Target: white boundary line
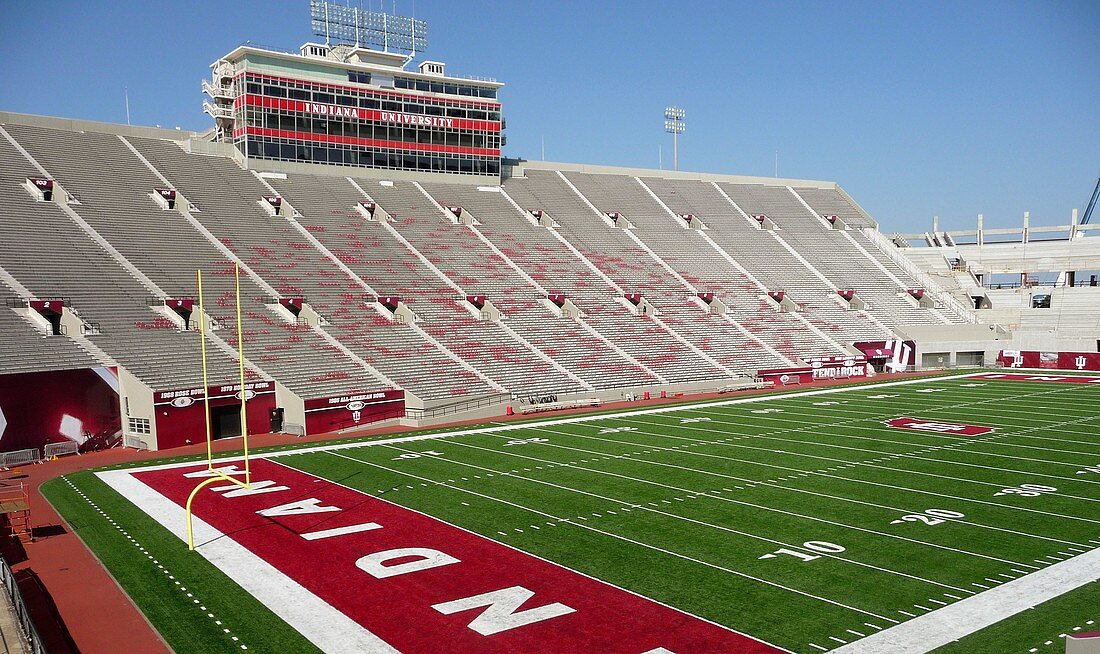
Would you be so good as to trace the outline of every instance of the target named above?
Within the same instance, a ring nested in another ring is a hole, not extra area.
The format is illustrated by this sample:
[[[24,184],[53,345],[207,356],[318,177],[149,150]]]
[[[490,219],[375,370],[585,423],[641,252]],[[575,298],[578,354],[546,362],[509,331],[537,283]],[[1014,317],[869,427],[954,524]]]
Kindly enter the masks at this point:
[[[927,377],[889,382],[874,383],[873,379],[868,383],[789,393],[767,393],[717,402],[680,403],[647,409],[640,409],[529,422],[521,422],[494,426],[364,441],[297,448],[251,455],[255,458],[272,459],[284,456],[327,452],[364,447],[443,439],[465,435],[488,434],[549,426],[607,420],[630,416],[649,415],[691,410],[700,407],[731,406],[741,404],[832,394],[861,390],[937,382],[968,378],[980,373],[970,373],[961,375]],[[165,464],[126,468],[128,472],[152,471],[194,465],[197,461],[188,461]],[[215,458],[215,463],[239,460],[240,454]]]
[[[1009,618],[1028,609],[1092,582],[1100,579],[1100,548],[1088,552],[988,590],[896,625],[834,650],[835,654],[889,654],[900,652],[923,654]]]
[[[324,652],[362,652],[366,654],[400,654],[400,652],[293,580],[234,540],[198,517],[192,517],[197,542],[196,551],[274,613]],[[97,477],[181,540],[186,541],[186,518],[184,509],[133,476],[134,470],[113,470],[95,473]]]

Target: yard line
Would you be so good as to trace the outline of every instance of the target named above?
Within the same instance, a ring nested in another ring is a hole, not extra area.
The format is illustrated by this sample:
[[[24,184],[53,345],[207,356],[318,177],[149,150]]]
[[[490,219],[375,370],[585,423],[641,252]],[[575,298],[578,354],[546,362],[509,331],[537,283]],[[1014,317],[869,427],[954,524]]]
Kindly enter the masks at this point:
[[[923,455],[926,452],[960,452],[977,455],[1019,459],[1025,462],[1051,464],[1078,469],[1091,464],[1068,463],[1039,458],[963,450],[958,446],[965,443],[941,445],[926,445],[912,452],[887,452],[858,447],[794,439],[783,439],[777,434],[792,433],[806,433],[801,430],[797,432],[793,430],[761,434],[744,434],[745,439],[766,439],[799,444],[842,448],[892,458],[912,458],[916,460],[991,470],[995,472],[1044,477],[1087,484],[1100,484],[1100,480],[1095,480],[1036,472],[1032,470],[1022,470],[957,461],[947,458],[937,458]],[[824,434],[830,436],[843,437],[881,443],[891,443],[901,445],[912,445],[914,444],[867,436],[856,436],[848,434]],[[728,434],[729,432],[686,425],[674,425],[681,429],[719,434]],[[656,422],[644,420],[622,419],[627,422],[652,426],[674,426],[670,423]],[[998,434],[981,439],[965,441],[967,443],[985,443],[1006,435]],[[715,420],[708,424],[729,424],[737,426],[749,426],[722,420]],[[853,429],[855,425],[847,425],[847,429]]]
[[[687,455],[734,461],[799,473],[898,490],[923,494],[955,500],[976,503],[1011,510],[1016,510],[1072,520],[1100,524],[1100,520],[1056,513],[1036,509],[1005,504],[972,498],[968,498],[930,491],[899,486],[822,472],[751,460],[683,449],[676,450]],[[722,442],[691,439],[682,439],[704,444],[729,445]],[[776,451],[766,448],[742,446],[746,449],[771,453]],[[681,438],[663,434],[646,433],[646,435],[661,436],[668,438]],[[629,441],[615,441],[625,445],[639,445]],[[859,462],[849,462],[854,466]],[[543,428],[537,431],[548,431]]]
[[[1012,459],[1063,466],[1078,469],[1089,464],[1064,462],[994,453],[960,449],[963,444],[992,442],[994,439],[1015,436],[1021,434],[1001,434],[979,439],[966,439],[959,442],[945,445],[927,445],[911,452],[891,452],[796,439],[780,438],[779,434],[804,433],[803,429],[757,434],[745,434],[746,438],[756,439],[764,438],[794,443],[855,450],[895,458],[907,458],[996,471],[1046,477],[1067,481],[1100,485],[1099,481],[1026,470],[1019,470],[923,456],[922,452],[936,451],[959,452],[977,455]],[[878,443],[886,443],[911,446],[916,444],[869,436],[856,436],[849,434],[824,433],[831,437],[865,440]],[[702,427],[675,425],[680,428],[719,434],[728,434],[729,432]],[[626,422],[664,427],[674,424],[634,419],[621,419]],[[722,420],[713,420],[708,424],[717,425],[726,424],[737,427],[750,426],[740,423]],[[864,429],[877,432],[882,427],[861,427],[854,425],[844,425],[849,429]],[[1100,458],[1100,452],[1096,456]]]
[[[451,485],[444,485],[449,489],[507,505],[545,517],[567,525],[583,529],[717,570],[816,600],[896,624],[900,622],[884,616],[778,583],[679,553],[587,525],[572,522],[552,514],[507,500],[471,490]],[[435,481],[406,471],[387,467],[379,464],[332,451],[326,451],[327,454],[384,470],[389,472],[414,478],[427,482]],[[663,604],[680,612],[687,613],[679,609]],[[732,631],[737,631],[723,625],[719,625]],[[330,481],[335,484],[343,485],[338,482]],[[622,589],[637,595],[627,589]]]
[[[784,429],[762,434],[752,434],[753,437],[775,438],[776,434],[816,432],[835,438],[848,438],[920,448],[945,448],[977,455],[1010,458],[1065,466],[1078,467],[1091,464],[1084,462],[1071,462],[1016,456],[991,452],[957,449],[970,444],[987,444],[1020,447],[1054,453],[1060,453],[1081,456],[1090,461],[1100,456],[1100,452],[1093,453],[1028,446],[1000,442],[995,440],[1027,435],[1028,432],[1048,429],[1053,425],[1075,424],[1092,418],[1079,418],[1050,425],[1039,425],[1015,432],[1003,431],[982,439],[968,438],[921,432],[924,436],[952,441],[946,445],[936,445],[893,440],[882,436],[882,432],[887,429],[883,423],[864,427],[853,422],[879,422],[877,417],[860,418],[838,423],[808,423],[802,420],[794,420],[766,415],[752,416],[752,423],[714,417],[708,424],[723,424],[740,428],[757,426],[758,421],[767,420],[803,425],[798,428]],[[842,433],[832,433],[827,430],[840,428],[872,431],[877,436],[859,436]],[[729,418],[736,417],[726,412],[707,411],[708,415]],[[662,422],[642,421],[636,418],[621,418],[627,422],[645,422],[649,424],[667,424]],[[694,425],[685,427],[689,429],[714,432],[719,431]],[[826,443],[818,443],[825,447],[848,448],[848,446]],[[880,450],[863,450],[889,454],[893,453]]]
[[[638,508],[674,519],[725,532],[739,535],[788,548],[798,548],[797,544],[783,541],[664,511],[635,502],[631,502],[543,480],[505,473],[505,475],[522,481],[539,484]],[[870,569],[961,592],[969,592],[964,589],[914,575],[882,567],[829,553],[821,553],[823,556]],[[802,518],[871,533],[877,532],[820,519],[753,504],[730,500],[716,496],[707,496],[713,498],[777,512]],[[610,473],[601,473],[607,475],[667,488],[683,492],[694,492],[689,490],[651,481]],[[494,472],[499,472],[476,464],[459,461],[445,457],[432,457],[432,461],[443,461],[454,464]],[[497,454],[535,459],[531,457],[475,446],[453,441],[453,444],[460,445]],[[974,554],[976,556],[1019,565],[1025,564]],[[568,466],[578,470],[600,474],[600,472],[577,466]],[[404,452],[410,451],[395,445],[388,445],[393,449]],[[909,540],[900,536],[900,540]]]
[[[569,465],[563,466],[595,474],[620,478],[650,484],[711,499],[760,509],[849,529],[914,543],[953,552],[1015,565],[1027,565],[1021,563],[915,539],[907,537],[842,523],[814,516],[810,516],[764,505],[728,498],[708,492],[700,492],[654,481],[611,472]],[[499,454],[546,462],[545,460],[513,452],[491,449],[455,441],[454,444]],[[618,456],[612,456],[616,459],[636,460],[641,462],[695,472],[701,472],[686,467]],[[565,449],[596,453],[591,451],[548,443],[539,443],[539,445],[558,447]]]
[[[986,397],[982,399],[946,405],[931,404],[923,401],[919,408],[924,413],[931,411],[942,411],[972,406],[992,402],[1002,403],[1006,401],[1034,398],[1041,398],[1049,402],[1049,396],[1072,391],[1072,387],[1058,388],[1010,396],[998,395]],[[824,412],[833,412],[851,415],[849,408],[829,406],[807,406],[793,402],[799,398],[793,398],[788,404],[793,404],[795,411],[806,409],[810,413],[797,413],[796,415],[812,418],[818,417]],[[886,419],[896,416],[896,411],[892,410],[888,413],[880,413],[882,407],[876,403],[868,406],[877,410],[869,414],[861,411],[860,416],[843,422],[855,422],[879,418]],[[780,416],[765,414],[757,414],[753,416],[755,420],[793,422]],[[902,403],[905,411],[914,409],[912,397],[906,397]],[[928,437],[967,440],[963,438],[929,432]],[[692,412],[711,414],[716,413],[705,407]],[[1081,416],[1082,421],[1092,420],[1098,418],[1093,414]],[[1064,441],[1080,444],[1095,445],[1095,443],[1084,441]],[[838,423],[822,422],[810,426],[825,426]],[[998,428],[1003,429],[1015,429],[1019,425],[1009,425]],[[1062,423],[1052,423],[1043,429],[1051,429]],[[1050,449],[1016,444],[1020,447],[1038,449]],[[1089,455],[1094,454],[1071,451],[1050,450]],[[1064,439],[1048,439],[1044,437],[1033,437],[1038,439],[1060,441]],[[729,416],[728,412],[721,412],[720,415]],[[1028,426],[1035,424],[1033,419]],[[857,397],[856,402],[862,402]],[[1025,431],[1034,431],[1032,428]]]
[[[826,435],[841,438],[849,438],[908,446],[948,448],[956,448],[974,443],[999,445],[1039,450],[1043,452],[1059,453],[1095,457],[1100,456],[1100,452],[1085,452],[1011,443],[995,442],[985,439],[921,431],[922,436],[950,441],[947,445],[936,445],[894,440],[881,437],[883,432],[889,430],[884,419],[880,421],[877,416],[869,416],[838,422],[812,423],[799,419],[790,419],[789,416],[813,416],[785,410],[783,416],[771,415],[754,415],[751,422],[741,422],[724,418],[736,418],[728,412],[706,411],[709,416],[723,416],[711,420],[708,424],[725,424],[741,427],[753,427],[762,420],[802,425],[799,429],[782,430],[770,433],[802,432],[810,430],[825,430],[839,427],[874,432],[877,436],[859,436],[843,433],[826,433]],[[1068,424],[1066,421],[1047,424],[1029,426],[1020,431],[1009,431],[1003,428],[994,433],[996,438],[1002,439],[1028,436],[1031,431],[1050,429],[1053,425]],[[959,451],[982,455],[1034,461],[1067,466],[1080,466],[1078,463],[1018,456],[993,452],[966,450]],[[1072,422],[1083,422],[1093,418],[1078,418]],[[877,424],[867,426],[854,423],[873,422]],[[928,413],[924,409],[919,413]],[[907,430],[910,435],[914,430]],[[983,419],[983,423],[990,422]]]
[[[768,480],[754,480],[734,475],[645,459],[632,457],[628,459],[637,462],[678,468],[697,473],[728,479],[733,479],[766,487],[816,496],[904,513],[911,513],[918,510],[889,506],[810,490],[784,486]],[[954,522],[991,530],[1004,532],[1031,538],[1065,544],[1081,545],[1080,543],[1044,536],[958,519],[950,519]],[[572,432],[547,429],[543,428],[539,432],[620,444],[632,444],[628,441],[622,441],[596,436],[577,434]],[[676,453],[701,454],[680,449],[652,446],[659,450]],[[708,455],[724,460],[741,462],[744,460],[716,455]],[[553,443],[540,443],[540,445],[552,447]]]
[[[933,473],[906,469],[900,469],[873,463],[859,462],[832,457],[796,452],[788,452],[718,441],[703,441],[722,446],[777,452],[843,464],[854,464],[860,466],[915,475],[925,476],[997,488],[1005,488],[1003,483],[988,482]],[[844,446],[824,444],[818,444],[823,446],[874,454],[885,455],[885,453]],[[1058,497],[1090,502],[1100,502],[1099,498],[1089,498],[1058,492]],[[690,441],[697,440],[663,433],[643,432],[636,432],[640,434]],[[809,445],[815,445],[804,441],[798,441],[771,436],[767,436],[762,438]],[[716,434],[715,430],[709,430],[681,424],[681,429],[709,431]],[[629,422],[643,422],[635,420],[625,420]]]

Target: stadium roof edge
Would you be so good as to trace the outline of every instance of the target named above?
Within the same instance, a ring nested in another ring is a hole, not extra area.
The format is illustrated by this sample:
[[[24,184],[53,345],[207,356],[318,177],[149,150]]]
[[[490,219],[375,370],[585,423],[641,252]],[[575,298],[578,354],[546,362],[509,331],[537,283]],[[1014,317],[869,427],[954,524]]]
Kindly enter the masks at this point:
[[[561,162],[535,161],[509,158],[505,160],[505,168],[511,167],[511,176],[522,176],[524,170],[544,170],[599,174],[613,174],[655,178],[726,182],[745,184],[760,184],[772,186],[788,186],[832,189],[840,187],[837,183],[830,181],[736,175],[732,174],[680,171],[662,169],[636,168]]]
[[[522,159],[506,158],[504,162],[505,178],[523,176],[523,170],[541,170],[636,176],[640,177],[754,184],[835,189],[841,187],[834,181],[749,176],[729,174],[626,167],[562,162],[536,161]],[[190,130],[130,125],[98,121],[4,111],[0,111],[0,124],[9,123],[71,131],[87,131],[120,135],[183,141],[201,137],[203,133]],[[383,177],[392,179],[394,171],[379,171]],[[478,178],[470,181],[484,184],[486,180]],[[340,175],[348,174],[346,170],[340,169]],[[267,168],[259,165],[258,169]]]
[[[70,131],[88,131],[139,137],[169,139],[179,141],[199,136],[200,132],[182,129],[128,125],[107,122],[12,112],[0,111],[0,124],[10,123]]]

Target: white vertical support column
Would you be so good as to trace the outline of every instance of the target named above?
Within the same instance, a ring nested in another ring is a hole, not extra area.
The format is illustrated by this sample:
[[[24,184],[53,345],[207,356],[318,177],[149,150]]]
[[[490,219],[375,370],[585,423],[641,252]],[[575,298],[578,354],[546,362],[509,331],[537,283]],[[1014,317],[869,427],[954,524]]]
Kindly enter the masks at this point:
[[[984,214],[979,213],[977,217],[977,230],[976,241],[980,248],[984,243]]]
[[[1072,209],[1071,218],[1070,239],[1072,240],[1078,236],[1079,228],[1079,219],[1078,208]]]
[[[939,233],[939,216],[934,214],[933,219],[933,234]]]
[[[1025,210],[1023,220],[1023,227],[1022,231],[1021,242],[1025,244],[1029,242],[1029,234],[1030,212]]]

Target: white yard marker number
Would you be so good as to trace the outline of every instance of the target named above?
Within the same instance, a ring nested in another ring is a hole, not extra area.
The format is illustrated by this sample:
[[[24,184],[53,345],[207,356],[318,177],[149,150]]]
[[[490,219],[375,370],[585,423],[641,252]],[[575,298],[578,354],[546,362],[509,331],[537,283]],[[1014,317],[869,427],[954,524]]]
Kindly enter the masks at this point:
[[[706,417],[696,417],[694,418],[682,418],[680,421],[681,424],[686,424],[704,422],[710,422],[712,418]]]
[[[535,443],[543,443],[548,442],[548,439],[544,438],[535,437],[533,438],[510,440],[503,445],[508,446],[515,446],[528,444]]]
[[[758,560],[776,558],[781,555],[788,555],[806,562],[821,558],[821,556],[786,548],[781,548],[774,552],[765,554],[758,557]],[[811,551],[826,554],[837,554],[845,551],[844,547],[836,544],[823,541],[808,541],[803,544],[804,548]]]
[[[907,514],[898,519],[891,521],[891,524],[900,524],[906,522],[918,522],[930,525],[940,524],[944,522],[949,518],[960,518],[965,517],[965,514],[953,511],[935,508],[926,510],[922,513],[918,514]]]
[[[410,452],[404,453],[393,458],[392,460],[396,460],[413,459],[428,456],[443,456],[443,453],[435,451],[427,451],[422,453]]]
[[[1006,488],[994,494],[994,496],[1000,496],[1014,494],[1024,497],[1036,497],[1046,493],[1052,493],[1057,491],[1057,488],[1049,486],[1034,484],[1020,484],[1018,487]]]
[[[625,432],[630,432],[639,430],[635,427],[610,427],[601,429],[598,433],[603,434]]]
[[[1078,471],[1074,474],[1084,474],[1093,473],[1100,474],[1100,462],[1096,466],[1088,467]]]

